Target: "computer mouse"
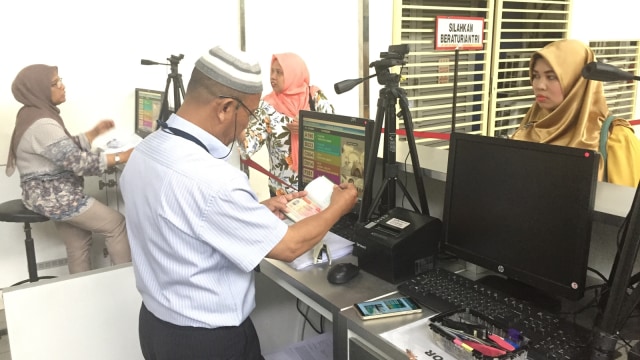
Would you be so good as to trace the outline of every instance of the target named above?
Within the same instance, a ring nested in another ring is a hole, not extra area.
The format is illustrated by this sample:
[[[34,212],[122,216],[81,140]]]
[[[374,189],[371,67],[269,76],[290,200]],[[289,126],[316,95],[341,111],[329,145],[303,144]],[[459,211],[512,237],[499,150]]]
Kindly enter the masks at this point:
[[[333,284],[342,284],[346,283],[351,280],[358,275],[359,271],[359,267],[351,263],[338,263],[330,268],[328,272],[327,277],[328,281]]]

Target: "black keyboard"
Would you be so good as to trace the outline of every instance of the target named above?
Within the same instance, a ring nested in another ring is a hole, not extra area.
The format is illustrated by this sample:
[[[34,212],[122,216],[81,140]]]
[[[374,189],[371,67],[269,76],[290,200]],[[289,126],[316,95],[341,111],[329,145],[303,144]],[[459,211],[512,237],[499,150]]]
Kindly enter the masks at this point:
[[[354,213],[348,213],[341,217],[332,227],[330,231],[335,234],[340,236],[348,240],[354,241],[353,240],[355,229],[355,225],[358,219],[358,215]]]
[[[591,331],[577,325],[552,313],[533,306],[526,302],[512,297],[480,283],[443,269],[433,269],[399,285],[398,292],[411,297],[424,306],[437,312],[441,312],[464,308],[472,309],[488,317],[503,329],[513,328],[518,330],[529,339],[528,359],[589,359]]]

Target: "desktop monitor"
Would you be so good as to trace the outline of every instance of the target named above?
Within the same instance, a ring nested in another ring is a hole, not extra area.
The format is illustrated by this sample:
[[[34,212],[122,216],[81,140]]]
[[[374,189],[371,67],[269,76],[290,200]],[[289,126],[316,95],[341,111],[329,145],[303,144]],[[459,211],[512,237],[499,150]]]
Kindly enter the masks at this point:
[[[135,133],[143,138],[156,130],[157,126],[156,120],[158,120],[162,106],[163,96],[163,91],[135,88]]]
[[[303,189],[312,180],[323,175],[336,184],[351,181],[358,190],[358,198],[362,199],[364,183],[364,169],[367,150],[371,146],[370,141],[372,137],[374,122],[368,119],[341,115],[302,110],[299,115],[299,136],[300,140],[299,173],[299,189]]]
[[[584,295],[599,158],[595,151],[553,145],[459,133],[451,134],[443,216],[443,239],[442,248],[464,260],[505,276],[510,283],[524,284],[523,288],[532,290],[557,303],[560,297],[576,300]]]

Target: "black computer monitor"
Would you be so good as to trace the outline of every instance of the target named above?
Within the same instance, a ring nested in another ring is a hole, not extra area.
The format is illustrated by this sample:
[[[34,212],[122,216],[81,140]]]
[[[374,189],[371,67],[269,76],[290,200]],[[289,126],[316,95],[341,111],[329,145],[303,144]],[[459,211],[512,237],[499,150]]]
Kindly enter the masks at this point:
[[[143,138],[157,129],[157,121],[159,117],[162,105],[162,101],[163,91],[135,88],[135,133]]]
[[[370,142],[373,132],[374,122],[368,119],[341,115],[302,110],[299,114],[299,131],[300,145],[299,168],[299,189],[304,189],[307,184],[314,179],[323,175],[336,184],[347,182],[353,182],[358,191],[359,199],[362,199],[364,184],[364,170],[367,151],[371,146]]]
[[[459,133],[452,133],[450,143],[443,217],[443,249],[469,262],[503,275],[509,279],[550,296],[547,300],[563,298],[575,300],[584,296],[599,159],[599,155],[594,151],[553,145]],[[523,293],[515,295],[527,297]]]

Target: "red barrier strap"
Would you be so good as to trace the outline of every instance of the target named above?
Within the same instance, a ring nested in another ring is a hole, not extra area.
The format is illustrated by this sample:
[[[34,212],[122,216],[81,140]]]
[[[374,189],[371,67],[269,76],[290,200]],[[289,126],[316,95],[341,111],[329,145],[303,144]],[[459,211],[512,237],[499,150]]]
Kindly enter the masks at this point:
[[[432,138],[445,140],[449,140],[450,138],[450,134],[448,133],[426,132],[420,131],[414,131],[414,137],[425,138]],[[397,134],[402,136],[406,136],[406,130],[402,129],[397,129],[396,132]],[[384,132],[384,128],[383,127],[382,132]]]
[[[256,170],[273,179],[279,183],[286,187],[297,191],[297,189],[276,176],[272,173],[254,161],[250,158],[241,158],[241,163],[253,168]]]

